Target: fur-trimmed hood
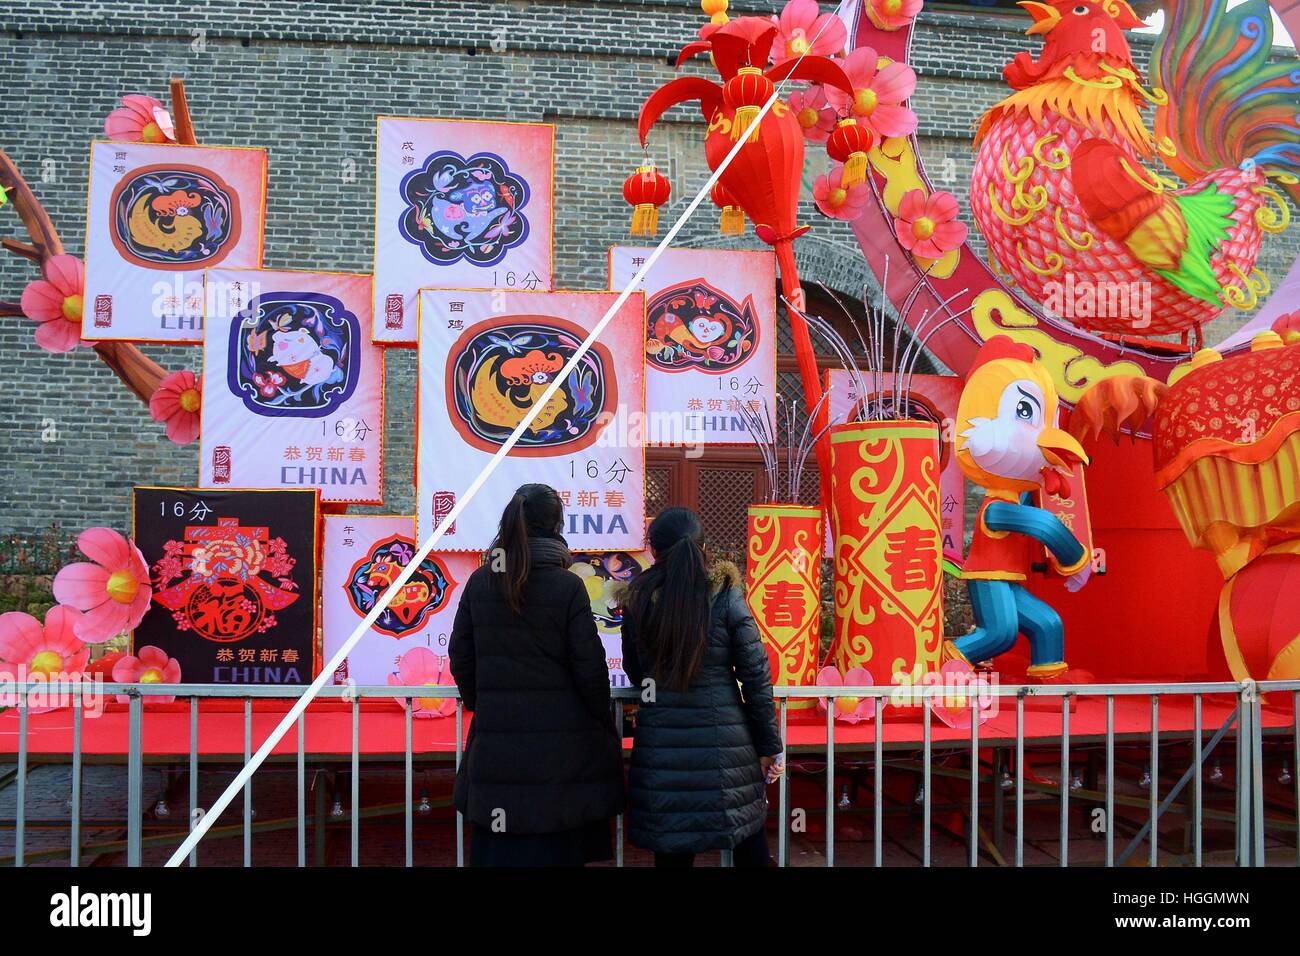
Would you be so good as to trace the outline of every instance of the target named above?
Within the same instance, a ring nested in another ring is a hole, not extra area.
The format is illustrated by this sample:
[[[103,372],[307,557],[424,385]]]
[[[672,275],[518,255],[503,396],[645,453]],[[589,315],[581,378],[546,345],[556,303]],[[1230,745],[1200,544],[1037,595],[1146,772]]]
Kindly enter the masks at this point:
[[[714,596],[730,588],[740,588],[742,583],[742,576],[737,566],[732,561],[721,560],[714,562],[709,572],[710,595]]]

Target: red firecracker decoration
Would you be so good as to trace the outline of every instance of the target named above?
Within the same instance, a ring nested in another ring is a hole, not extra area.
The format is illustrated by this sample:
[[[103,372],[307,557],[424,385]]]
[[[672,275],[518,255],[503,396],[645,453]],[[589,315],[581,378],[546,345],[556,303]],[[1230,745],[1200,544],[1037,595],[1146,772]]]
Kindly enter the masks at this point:
[[[868,154],[873,145],[873,136],[870,130],[859,124],[852,118],[840,119],[826,142],[827,152],[833,160],[843,163],[844,167],[841,183],[843,187],[847,188],[865,180],[868,161]]]
[[[745,215],[735,198],[719,180],[712,189],[711,196],[716,205],[721,209],[720,226],[720,233],[724,235],[743,235],[745,227]]]
[[[774,83],[758,67],[744,66],[723,85],[723,105],[735,111],[731,134],[732,139],[738,139],[754,120],[775,91]],[[748,141],[752,143],[758,141],[760,131],[756,126]]]
[[[640,167],[624,181],[623,190],[625,200],[634,207],[630,230],[630,234],[636,236],[648,236],[658,233],[659,208],[668,201],[671,191],[670,182],[658,172],[652,163]]]

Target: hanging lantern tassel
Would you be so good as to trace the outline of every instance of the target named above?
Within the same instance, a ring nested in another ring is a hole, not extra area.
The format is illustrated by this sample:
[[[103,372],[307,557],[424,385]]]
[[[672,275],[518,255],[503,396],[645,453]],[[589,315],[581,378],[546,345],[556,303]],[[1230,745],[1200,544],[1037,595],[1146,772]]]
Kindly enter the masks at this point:
[[[659,207],[667,202],[671,193],[671,186],[668,180],[659,173],[653,164],[638,166],[636,171],[624,181],[623,190],[625,200],[634,207],[630,230],[632,236],[648,236],[657,234],[659,222]]]
[[[721,209],[720,226],[720,233],[724,235],[742,235],[745,230],[745,216],[743,211],[726,188],[719,182],[712,189],[711,196],[716,205]]]
[[[868,154],[873,145],[873,136],[871,131],[857,123],[852,117],[839,121],[827,141],[827,151],[832,159],[842,163],[844,167],[840,183],[846,189],[861,182],[865,181],[868,167]]]
[[[734,111],[734,116],[731,137],[736,140],[753,122],[776,88],[758,67],[744,66],[724,84],[723,93],[724,105]],[[756,127],[748,139],[750,143],[757,142],[760,128]]]

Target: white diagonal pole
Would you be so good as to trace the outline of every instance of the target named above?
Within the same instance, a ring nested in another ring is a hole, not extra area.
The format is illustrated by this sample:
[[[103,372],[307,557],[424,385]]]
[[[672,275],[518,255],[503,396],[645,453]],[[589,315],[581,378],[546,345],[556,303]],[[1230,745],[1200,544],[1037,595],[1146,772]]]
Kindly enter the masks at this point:
[[[567,378],[573,373],[591,347],[706,197],[779,98],[788,80],[782,81],[718,166],[601,319],[588,334],[559,375],[555,377],[452,508],[405,566],[402,571],[290,709],[224,791],[196,823],[186,839],[165,864],[176,868],[194,848],[281,740],[296,723],[299,717],[405,584],[510,452],[521,436]]]

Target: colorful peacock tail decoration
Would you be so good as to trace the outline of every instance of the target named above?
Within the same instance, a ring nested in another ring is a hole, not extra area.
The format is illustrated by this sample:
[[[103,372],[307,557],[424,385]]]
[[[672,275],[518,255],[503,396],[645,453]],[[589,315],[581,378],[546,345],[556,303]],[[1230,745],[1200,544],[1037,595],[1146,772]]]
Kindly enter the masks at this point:
[[[1159,92],[1154,118],[1156,145],[1166,163],[1184,182],[1194,182],[1217,169],[1251,162],[1266,169],[1266,175],[1280,182],[1292,199],[1300,203],[1300,126],[1296,117],[1300,101],[1300,78],[1293,60],[1271,61],[1273,30],[1270,8],[1266,0],[1251,0],[1229,9],[1224,0],[1200,0],[1169,5],[1164,31],[1159,35],[1152,54],[1151,81]],[[1202,104],[1197,110],[1178,108],[1180,104]],[[1281,216],[1287,213],[1285,204],[1276,198]]]
[[[1179,334],[1199,343],[1202,327],[1229,307],[1252,308],[1270,284],[1255,267],[1264,233],[1282,231],[1290,219],[1281,195],[1267,184],[1268,175],[1280,180],[1295,196],[1300,73],[1268,61],[1273,32],[1266,2],[1253,0],[1227,11],[1225,0],[1170,0],[1167,27],[1156,48],[1153,88],[1145,87],[1124,34],[1143,25],[1125,0],[1022,0],[1035,22],[1027,32],[1045,40],[1038,57],[1019,52],[1002,74],[1013,92],[987,111],[976,135],[977,158],[971,187],[971,210],[996,262],[1027,294],[1079,327],[1118,337]],[[1181,185],[1147,164],[1161,158],[1186,184]],[[1156,134],[1149,131],[1142,110],[1155,105]]]

